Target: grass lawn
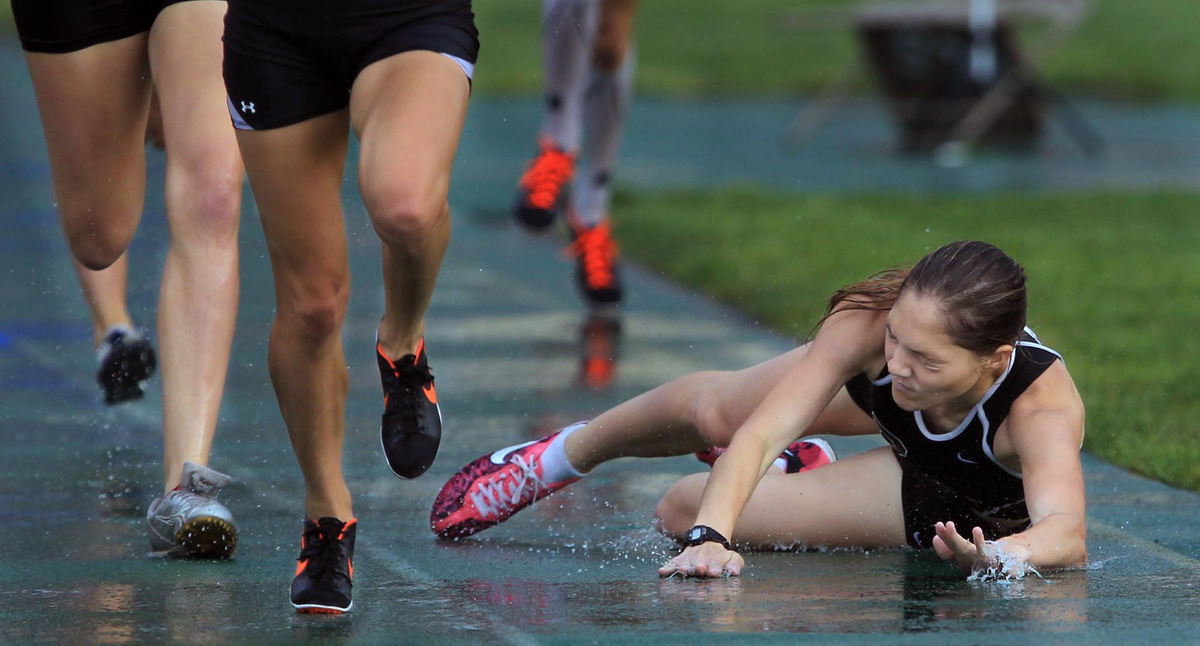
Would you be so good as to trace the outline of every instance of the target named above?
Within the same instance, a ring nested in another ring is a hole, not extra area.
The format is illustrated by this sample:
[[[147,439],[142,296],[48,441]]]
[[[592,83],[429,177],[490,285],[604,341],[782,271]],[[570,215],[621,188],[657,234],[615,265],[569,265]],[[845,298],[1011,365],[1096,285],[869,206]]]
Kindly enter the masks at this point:
[[[780,196],[749,188],[717,192],[620,195],[616,230],[627,254],[689,285],[711,293],[788,335],[804,338],[836,288],[884,268],[909,265],[930,250],[955,239],[981,239],[999,245],[1025,266],[1030,280],[1030,323],[1046,343],[1063,353],[1088,408],[1086,448],[1098,456],[1176,486],[1200,490],[1200,348],[1200,316],[1200,220],[1200,195],[1180,193],[998,194],[958,197],[904,195]]]
[[[642,0],[638,9],[638,92],[672,96],[696,96],[738,94],[786,94],[815,91],[854,56],[856,42],[847,27],[796,32],[782,29],[780,16],[797,9],[859,5],[855,0]],[[1200,3],[1192,0],[1095,0],[1089,17],[1064,47],[1056,51],[1042,66],[1047,81],[1069,93],[1200,102]],[[474,2],[483,47],[475,87],[483,94],[527,94],[540,92],[539,0],[517,2]],[[1036,42],[1040,34],[1032,28],[1021,32],[1024,41]]]

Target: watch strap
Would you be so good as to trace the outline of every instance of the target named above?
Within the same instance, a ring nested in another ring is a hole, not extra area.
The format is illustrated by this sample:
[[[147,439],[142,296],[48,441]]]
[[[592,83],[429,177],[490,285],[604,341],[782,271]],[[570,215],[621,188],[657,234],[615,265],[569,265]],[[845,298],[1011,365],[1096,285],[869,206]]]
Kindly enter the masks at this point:
[[[721,534],[712,528],[705,525],[695,525],[685,533],[685,544],[690,547],[710,542],[715,542],[720,544],[728,550],[734,551],[729,541]]]

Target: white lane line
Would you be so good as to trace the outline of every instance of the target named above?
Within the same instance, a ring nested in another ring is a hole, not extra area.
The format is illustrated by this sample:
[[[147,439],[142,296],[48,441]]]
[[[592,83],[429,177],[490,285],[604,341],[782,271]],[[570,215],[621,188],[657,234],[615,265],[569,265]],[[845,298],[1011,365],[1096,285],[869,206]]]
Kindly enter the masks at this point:
[[[395,553],[375,545],[368,545],[365,550],[375,560],[382,563],[390,572],[410,581],[428,587],[435,587],[438,581],[407,560],[397,557]],[[465,599],[452,600],[465,609],[490,617],[489,626],[494,636],[513,646],[535,646],[540,643],[531,635],[501,620],[486,607]]]
[[[1200,574],[1200,560],[1194,558],[1137,536],[1116,527],[1089,518],[1087,522],[1089,533],[1099,534],[1132,546],[1167,561],[1175,566]]]

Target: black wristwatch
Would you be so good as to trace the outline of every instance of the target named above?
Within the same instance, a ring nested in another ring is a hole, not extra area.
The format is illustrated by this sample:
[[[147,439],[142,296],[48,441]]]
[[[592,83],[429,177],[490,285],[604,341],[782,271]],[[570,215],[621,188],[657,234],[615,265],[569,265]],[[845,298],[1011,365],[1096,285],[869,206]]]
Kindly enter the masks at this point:
[[[689,547],[704,544],[702,543],[715,542],[721,544],[724,548],[731,551],[735,551],[727,539],[718,532],[710,527],[703,525],[696,525],[685,533],[685,544]]]

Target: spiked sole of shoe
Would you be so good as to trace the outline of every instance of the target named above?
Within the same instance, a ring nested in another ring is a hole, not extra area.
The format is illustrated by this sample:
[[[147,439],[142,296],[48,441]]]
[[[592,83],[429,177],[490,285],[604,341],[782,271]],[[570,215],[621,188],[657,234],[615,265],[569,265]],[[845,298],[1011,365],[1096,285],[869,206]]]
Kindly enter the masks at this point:
[[[328,606],[324,606],[312,604],[293,605],[297,612],[303,614],[342,614],[350,612],[353,604],[352,603],[344,609]]]
[[[227,521],[212,517],[199,517],[184,525],[176,534],[175,538],[180,552],[188,558],[205,559],[227,559],[232,557],[236,548],[238,537],[236,529]]]
[[[107,405],[113,405],[143,397],[144,392],[139,382],[127,383],[122,382],[103,386],[105,391],[104,402]]]

